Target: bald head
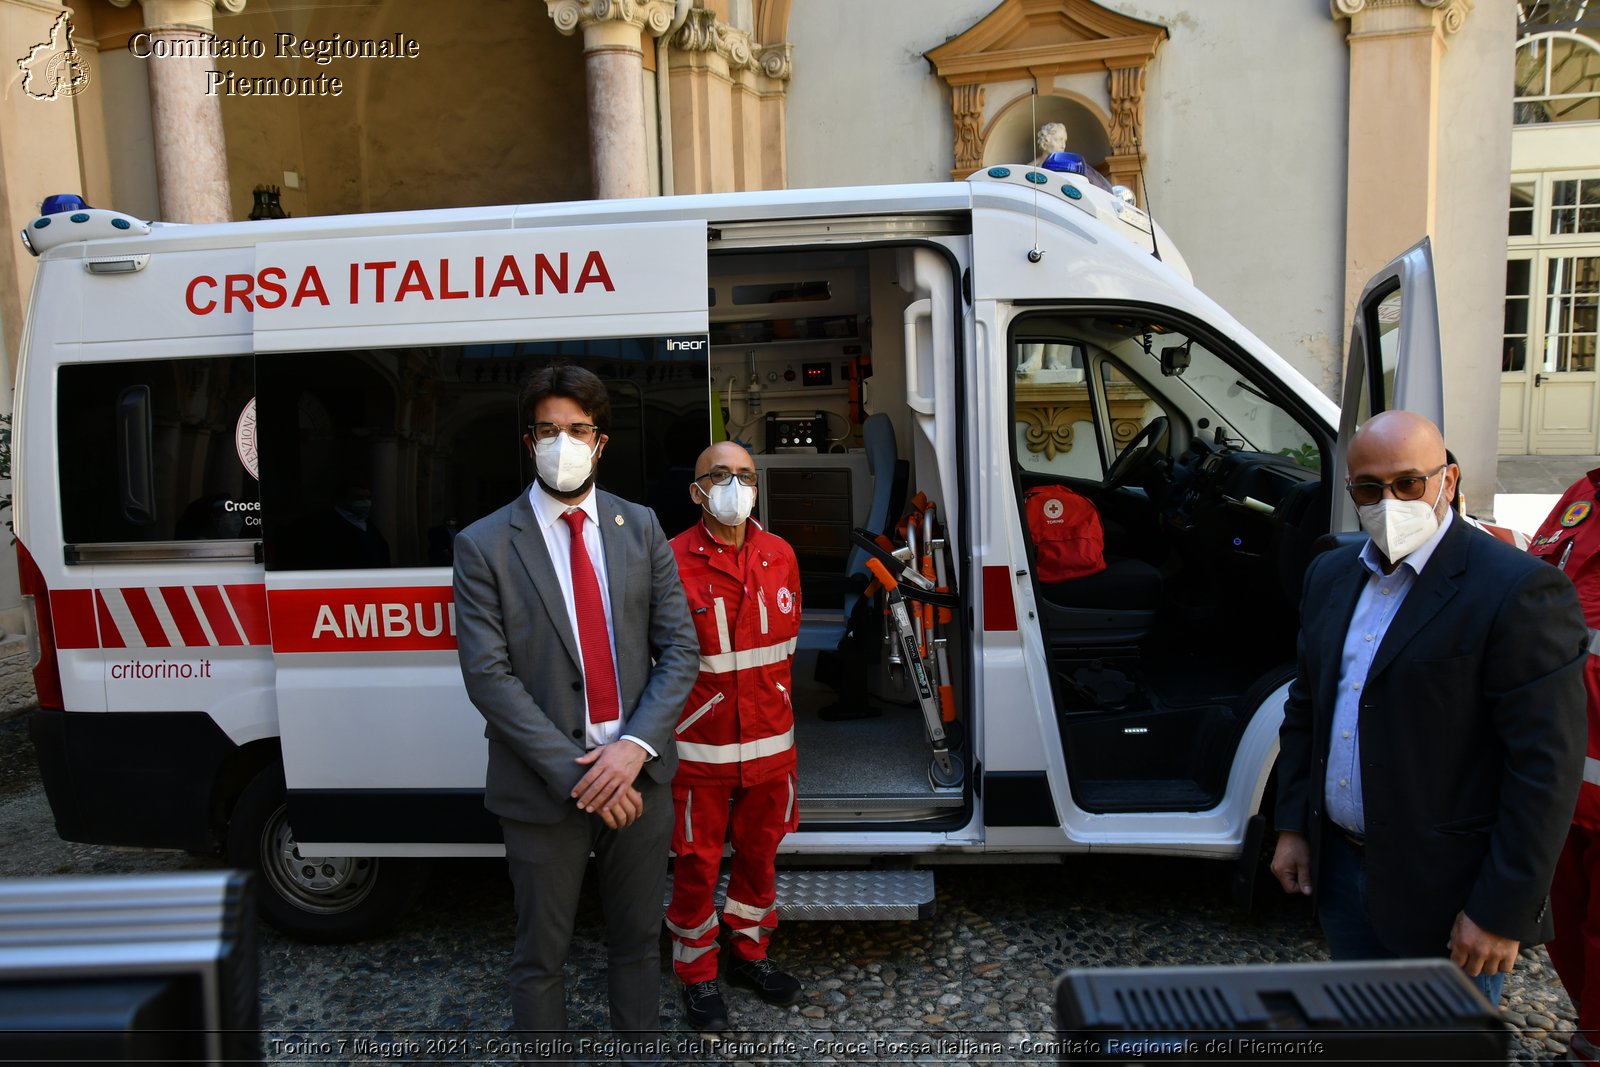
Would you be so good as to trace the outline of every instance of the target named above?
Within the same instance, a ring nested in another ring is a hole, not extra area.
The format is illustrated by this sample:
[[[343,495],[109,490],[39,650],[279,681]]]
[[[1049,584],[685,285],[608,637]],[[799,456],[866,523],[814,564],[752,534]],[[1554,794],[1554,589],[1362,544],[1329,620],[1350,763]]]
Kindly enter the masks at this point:
[[[727,510],[728,499],[724,494],[719,505],[711,505],[714,493],[726,494],[728,490],[718,490],[706,475],[715,473],[744,477],[754,482],[756,470],[752,457],[744,448],[731,441],[723,441],[712,445],[701,453],[695,465],[695,480],[689,488],[690,500],[706,511],[705,521],[709,530],[720,540],[739,546],[743,544],[748,507],[733,514]],[[748,502],[753,505],[757,491],[753,484],[749,489]],[[735,488],[734,497],[743,497],[744,493]]]
[[[698,478],[717,469],[722,469],[737,473],[755,470],[752,458],[745,448],[732,441],[722,441],[708,447],[700,454],[695,466],[695,476]]]
[[[1376,482],[1389,483],[1400,477],[1413,476],[1434,477],[1442,466],[1443,489],[1442,500],[1446,505],[1453,498],[1459,471],[1455,465],[1448,465],[1445,444],[1441,432],[1433,422],[1423,416],[1403,410],[1390,410],[1375,415],[1360,427],[1351,438],[1347,454],[1348,481],[1353,482]],[[1425,496],[1431,504],[1440,490],[1435,482],[1429,486]]]

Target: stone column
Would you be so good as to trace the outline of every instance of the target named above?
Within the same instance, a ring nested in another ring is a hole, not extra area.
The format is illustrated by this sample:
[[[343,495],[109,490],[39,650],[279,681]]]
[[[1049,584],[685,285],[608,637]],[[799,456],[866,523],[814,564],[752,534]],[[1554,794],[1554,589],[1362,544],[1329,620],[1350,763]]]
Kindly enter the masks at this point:
[[[204,53],[203,43],[214,34],[214,13],[217,8],[234,15],[242,11],[247,0],[140,0],[152,51],[147,61],[159,199],[162,218],[170,222],[211,223],[231,220],[231,202],[220,96],[207,94],[207,75],[216,69],[214,59]],[[128,7],[133,0],[110,0],[117,7]]]
[[[1355,304],[1367,278],[1405,248],[1433,231],[1438,190],[1439,78],[1446,36],[1460,30],[1474,0],[1329,0],[1334,18],[1349,18],[1350,63],[1348,129],[1345,336],[1349,335]]]
[[[586,64],[587,100],[594,193],[597,198],[640,197],[650,195],[646,157],[653,149],[647,142],[643,71],[643,34],[648,30],[653,38],[663,35],[671,25],[674,11],[672,0],[546,0],[548,13],[559,30],[568,36],[582,30]]]

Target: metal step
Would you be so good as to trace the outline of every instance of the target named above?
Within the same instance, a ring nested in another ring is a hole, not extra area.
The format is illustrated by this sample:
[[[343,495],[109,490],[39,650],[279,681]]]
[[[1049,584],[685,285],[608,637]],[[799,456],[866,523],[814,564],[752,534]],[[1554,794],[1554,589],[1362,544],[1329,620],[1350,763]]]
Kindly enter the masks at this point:
[[[932,917],[935,906],[934,871],[923,869],[801,869],[779,868],[776,873],[776,900],[782,921],[854,921],[919,919]],[[720,908],[726,894],[728,875],[724,870],[715,893]],[[670,879],[666,899],[671,903]]]

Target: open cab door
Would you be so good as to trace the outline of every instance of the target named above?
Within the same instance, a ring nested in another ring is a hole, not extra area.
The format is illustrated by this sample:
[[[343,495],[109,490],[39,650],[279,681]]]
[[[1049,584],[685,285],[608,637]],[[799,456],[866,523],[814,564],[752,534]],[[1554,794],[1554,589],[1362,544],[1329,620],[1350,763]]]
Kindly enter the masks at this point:
[[[1373,415],[1396,407],[1426,416],[1444,429],[1442,349],[1430,238],[1424,238],[1369,279],[1358,303],[1346,365],[1332,484],[1332,532],[1354,531],[1358,526],[1354,505],[1341,489],[1346,476],[1346,449],[1355,429]]]

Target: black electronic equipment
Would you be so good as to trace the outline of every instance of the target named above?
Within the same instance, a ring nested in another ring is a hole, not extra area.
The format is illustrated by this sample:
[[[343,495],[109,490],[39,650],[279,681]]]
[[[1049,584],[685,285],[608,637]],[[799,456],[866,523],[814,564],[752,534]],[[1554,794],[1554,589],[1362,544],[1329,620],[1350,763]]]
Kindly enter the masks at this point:
[[[256,913],[248,874],[240,871],[205,871],[167,874],[0,880],[0,1062],[197,1063],[261,1064]]]
[[[827,416],[822,412],[800,413],[775,411],[765,414],[765,452],[773,454],[827,452],[829,441],[827,435]]]
[[[1471,981],[1447,959],[1437,959],[1231,966],[1071,969],[1055,985],[1056,1050],[1058,1063],[1248,1062],[1253,1065],[1358,1062],[1506,1063],[1510,1032]]]

